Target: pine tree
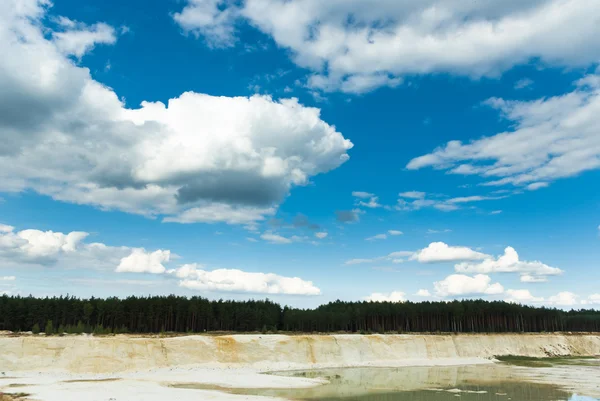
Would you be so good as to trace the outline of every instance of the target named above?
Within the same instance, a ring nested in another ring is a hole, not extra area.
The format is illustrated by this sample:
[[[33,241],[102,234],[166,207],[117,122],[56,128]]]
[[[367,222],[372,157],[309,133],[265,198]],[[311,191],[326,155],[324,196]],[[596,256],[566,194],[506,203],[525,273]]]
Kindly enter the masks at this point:
[[[54,334],[53,324],[52,320],[48,320],[46,325],[45,327],[45,331],[44,331],[46,335],[50,335]]]

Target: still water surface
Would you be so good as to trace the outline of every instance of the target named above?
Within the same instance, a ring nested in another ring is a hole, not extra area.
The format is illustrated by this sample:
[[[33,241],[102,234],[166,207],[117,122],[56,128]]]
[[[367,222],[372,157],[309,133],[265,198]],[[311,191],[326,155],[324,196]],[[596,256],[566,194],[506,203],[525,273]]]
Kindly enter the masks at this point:
[[[233,390],[232,392],[240,394],[271,396],[295,400],[322,401],[555,401],[559,400],[582,401],[598,401],[593,398],[578,396],[551,385],[531,383],[521,380],[518,376],[518,371],[507,366],[497,365],[484,366],[442,367],[370,368],[336,369],[295,372],[281,372],[272,374],[327,379],[330,383],[307,389],[287,389]]]

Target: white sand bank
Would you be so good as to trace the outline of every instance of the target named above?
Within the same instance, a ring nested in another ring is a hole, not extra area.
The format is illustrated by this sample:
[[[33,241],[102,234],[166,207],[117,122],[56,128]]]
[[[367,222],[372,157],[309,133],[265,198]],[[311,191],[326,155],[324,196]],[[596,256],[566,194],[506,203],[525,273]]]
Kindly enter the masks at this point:
[[[496,355],[552,356],[559,355],[600,355],[600,336],[588,335],[549,335],[391,335],[383,336],[337,335],[327,336],[311,335],[295,336],[273,335],[195,336],[167,338],[153,338],[126,336],[104,337],[77,336],[51,337],[30,336],[24,337],[0,337],[0,373],[0,391],[30,393],[33,399],[44,401],[99,400],[107,401],[202,400],[229,401],[241,400],[256,401],[267,398],[235,395],[213,390],[187,389],[169,387],[174,384],[193,383],[221,388],[283,388],[316,386],[322,383],[320,380],[259,374],[264,371],[325,368],[330,367],[357,367],[442,366],[492,363],[491,358]]]

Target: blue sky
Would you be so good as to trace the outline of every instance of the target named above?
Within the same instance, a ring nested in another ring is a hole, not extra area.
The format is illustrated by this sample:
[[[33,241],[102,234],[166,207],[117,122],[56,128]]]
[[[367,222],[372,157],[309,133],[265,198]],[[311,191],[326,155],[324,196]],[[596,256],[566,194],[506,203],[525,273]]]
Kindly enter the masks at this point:
[[[122,296],[171,293],[237,299],[269,297],[283,303],[308,307],[334,300],[433,300],[482,298],[570,308],[592,307],[599,303],[600,209],[600,79],[599,4],[593,1],[541,0],[532,2],[410,1],[333,1],[324,5],[314,0],[198,0],[155,2],[9,0],[0,6],[0,50],[12,56],[0,62],[0,188],[0,293],[28,295]]]

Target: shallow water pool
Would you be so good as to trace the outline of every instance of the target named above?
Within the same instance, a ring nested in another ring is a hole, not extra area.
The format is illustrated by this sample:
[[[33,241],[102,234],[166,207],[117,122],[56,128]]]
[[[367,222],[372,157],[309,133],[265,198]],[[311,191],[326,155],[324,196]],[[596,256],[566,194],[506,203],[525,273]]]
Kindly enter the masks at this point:
[[[297,389],[237,389],[229,391],[238,394],[270,396],[294,400],[323,401],[468,401],[555,401],[560,400],[583,401],[597,401],[593,398],[579,396],[552,385],[527,382],[520,378],[518,371],[509,366],[495,365],[482,365],[478,366],[444,367],[363,368],[332,369],[288,372],[274,372],[270,374],[326,379],[329,383],[311,388]]]

